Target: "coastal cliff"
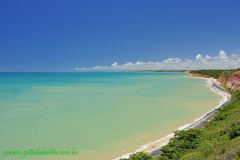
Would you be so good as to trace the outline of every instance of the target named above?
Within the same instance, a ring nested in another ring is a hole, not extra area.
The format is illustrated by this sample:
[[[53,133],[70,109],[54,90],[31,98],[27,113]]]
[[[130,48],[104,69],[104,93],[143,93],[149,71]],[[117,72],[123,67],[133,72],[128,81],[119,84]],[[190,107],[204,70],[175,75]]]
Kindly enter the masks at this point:
[[[226,84],[227,83],[227,79],[229,79],[225,76],[227,75],[221,74],[218,79],[218,83],[219,82],[223,84]]]
[[[226,89],[231,95],[231,101],[224,106],[216,110],[211,120],[207,121],[200,127],[187,129],[188,130],[177,131],[174,136],[167,145],[161,148],[158,154],[160,156],[152,156],[147,153],[140,152],[132,155],[128,158],[122,160],[204,160],[240,160],[240,94],[240,70],[201,70],[199,71],[193,71],[187,72],[193,76],[198,77],[213,78],[218,80]]]
[[[211,77],[217,79],[218,81],[219,82],[223,84],[232,90],[240,90],[240,71],[238,70],[231,70],[227,71],[219,70],[220,71],[214,70],[202,70],[198,71],[190,71],[191,76],[196,77],[200,77],[209,78]]]
[[[229,88],[233,90],[240,90],[240,71],[238,71],[231,73],[232,72],[227,73],[225,72],[221,73],[221,74],[218,79],[219,82],[225,85]]]
[[[236,72],[231,75],[230,76],[227,81],[226,83],[227,87],[228,87],[234,90],[240,90],[240,71],[238,71]]]

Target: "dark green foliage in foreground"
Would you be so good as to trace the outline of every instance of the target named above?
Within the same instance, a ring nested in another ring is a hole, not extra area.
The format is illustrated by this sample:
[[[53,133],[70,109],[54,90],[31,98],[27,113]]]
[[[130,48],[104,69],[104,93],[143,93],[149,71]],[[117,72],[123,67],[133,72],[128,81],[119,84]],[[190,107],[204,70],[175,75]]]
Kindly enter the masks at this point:
[[[162,148],[162,154],[158,157],[152,160],[212,160],[218,159],[223,160],[240,160],[240,91],[229,91],[232,95],[231,101],[228,105],[221,109],[216,113],[214,118],[210,122],[206,122],[202,128],[198,128],[181,131],[176,132],[176,134],[174,138],[170,140],[170,143],[166,146]],[[215,71],[193,71],[203,74],[217,78],[223,73],[229,75],[234,71]],[[133,159],[130,158],[125,160],[151,160],[153,159],[148,155],[147,159],[140,159],[136,154]],[[142,154],[138,153],[140,155]]]
[[[199,144],[202,133],[203,132],[199,129],[189,129],[191,130],[181,131],[177,131],[173,139],[171,139],[170,143],[166,146],[162,148],[162,157],[166,157],[169,159],[178,159],[188,150],[197,148],[198,144]]]
[[[124,158],[126,159],[120,159],[123,160],[153,160],[153,159],[150,154],[145,153],[141,152],[138,152],[138,153],[131,155],[128,159]]]
[[[239,123],[235,123],[230,127],[229,131],[229,135],[230,139],[236,138],[236,137],[240,136],[240,123],[238,122]]]

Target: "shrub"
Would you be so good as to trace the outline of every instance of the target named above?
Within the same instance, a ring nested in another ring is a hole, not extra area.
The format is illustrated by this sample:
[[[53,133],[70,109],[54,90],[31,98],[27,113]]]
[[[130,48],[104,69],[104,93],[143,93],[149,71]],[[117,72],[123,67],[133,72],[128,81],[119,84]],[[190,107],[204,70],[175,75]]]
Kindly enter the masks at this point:
[[[236,152],[236,157],[240,158],[240,148],[238,148],[238,150]]]
[[[230,139],[236,138],[236,137],[240,136],[240,123],[236,123],[232,125],[231,126],[229,131],[229,135]]]
[[[164,156],[169,158],[170,159],[178,159],[184,154],[186,150],[191,149],[195,149],[199,143],[200,142],[200,138],[202,134],[202,133],[201,129],[200,129],[194,128],[196,129],[192,129],[181,131],[177,131],[173,139],[171,139],[169,145],[166,146],[161,149],[162,153],[161,156]]]
[[[227,116],[227,114],[223,112],[219,112],[215,117],[214,120],[216,121],[220,121],[224,120]]]
[[[131,157],[122,159],[120,160],[153,160],[152,156],[150,154],[142,152],[140,152],[136,153],[129,156]]]
[[[212,143],[209,142],[211,141],[206,141],[202,143],[200,147],[201,151],[201,153],[202,151],[205,157],[206,157],[213,153],[214,149],[214,147]]]

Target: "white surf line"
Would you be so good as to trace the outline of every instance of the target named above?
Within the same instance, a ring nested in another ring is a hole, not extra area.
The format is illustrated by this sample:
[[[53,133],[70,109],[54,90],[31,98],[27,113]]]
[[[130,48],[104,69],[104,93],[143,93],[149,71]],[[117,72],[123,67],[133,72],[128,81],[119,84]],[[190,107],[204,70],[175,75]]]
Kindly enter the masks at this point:
[[[147,151],[147,147],[148,148],[156,143],[160,143],[162,140],[162,143],[157,147],[161,147],[159,148],[154,148],[153,151],[159,149],[164,146],[168,144],[169,140],[173,137],[174,137],[174,133],[171,133],[164,137],[155,141],[151,142],[141,146],[132,152],[129,152],[121,156],[114,159],[112,160],[119,160],[125,158],[129,158],[129,156],[135,153],[145,151],[143,152],[151,153],[151,151]]]
[[[220,100],[218,105],[212,110],[204,114],[198,118],[194,120],[193,121],[193,122],[182,126],[177,129],[177,131],[179,131],[196,127],[200,125],[204,122],[206,121],[213,116],[216,111],[223,106],[230,100],[231,96],[230,94],[221,89],[220,88],[220,83],[218,83],[216,79],[210,78],[195,77],[191,77],[189,78],[194,78],[205,79],[208,87],[214,92],[222,96],[223,98]],[[133,152],[129,152],[120,156],[120,157],[115,158],[112,160],[119,160],[125,158],[129,158],[129,156],[135,153],[143,151],[149,153],[151,153],[160,149],[165,146],[169,143],[170,139],[174,137],[174,133],[171,133],[166,136],[157,140],[146,144],[139,147],[135,150]]]

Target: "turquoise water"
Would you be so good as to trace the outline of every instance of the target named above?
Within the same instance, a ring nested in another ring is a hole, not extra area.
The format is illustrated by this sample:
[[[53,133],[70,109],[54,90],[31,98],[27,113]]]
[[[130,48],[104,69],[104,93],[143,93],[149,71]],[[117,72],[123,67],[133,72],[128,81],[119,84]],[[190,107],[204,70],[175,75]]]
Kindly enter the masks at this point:
[[[23,150],[41,148],[67,149],[76,148],[80,152],[75,158],[82,160],[108,160],[127,152],[133,150],[138,146],[157,139],[173,131],[178,127],[189,122],[215,107],[220,99],[220,97],[207,88],[204,80],[188,78],[182,73],[110,73],[105,73],[0,73],[0,151],[11,150]],[[67,156],[54,156],[58,159],[63,158],[71,159],[73,157]],[[1,159],[8,159],[3,154]],[[42,155],[39,159],[45,159]]]

